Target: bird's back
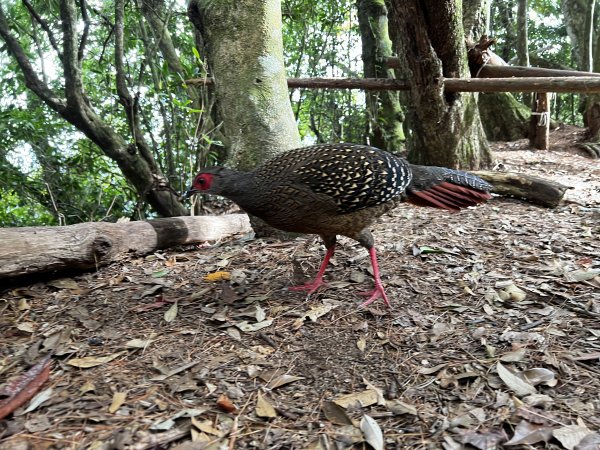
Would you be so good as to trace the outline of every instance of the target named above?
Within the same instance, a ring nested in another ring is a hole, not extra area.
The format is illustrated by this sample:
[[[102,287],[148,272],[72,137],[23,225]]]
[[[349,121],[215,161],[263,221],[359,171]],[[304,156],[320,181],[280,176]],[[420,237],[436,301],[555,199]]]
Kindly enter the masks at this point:
[[[377,148],[359,145],[342,143],[318,145],[292,150],[266,162],[254,171],[256,182],[266,187],[290,186],[300,189],[304,188],[323,199],[328,199],[336,204],[337,214],[346,214],[387,203],[396,199],[402,195],[409,184],[412,176],[407,162]]]

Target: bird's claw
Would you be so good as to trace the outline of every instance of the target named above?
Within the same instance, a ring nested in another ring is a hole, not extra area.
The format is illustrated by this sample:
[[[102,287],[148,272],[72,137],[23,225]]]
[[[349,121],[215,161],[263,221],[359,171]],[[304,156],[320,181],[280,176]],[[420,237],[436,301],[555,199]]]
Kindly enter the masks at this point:
[[[384,290],[382,286],[377,286],[371,291],[359,292],[359,295],[368,296],[370,297],[365,301],[359,305],[359,308],[363,308],[370,305],[377,299],[382,298],[384,302],[387,307],[391,307],[391,305]]]
[[[322,287],[327,285],[325,284],[328,284],[321,280],[315,280],[315,281],[301,285],[295,286],[291,286],[287,288],[290,291],[307,291],[308,295],[310,295],[317,291],[317,290]]]

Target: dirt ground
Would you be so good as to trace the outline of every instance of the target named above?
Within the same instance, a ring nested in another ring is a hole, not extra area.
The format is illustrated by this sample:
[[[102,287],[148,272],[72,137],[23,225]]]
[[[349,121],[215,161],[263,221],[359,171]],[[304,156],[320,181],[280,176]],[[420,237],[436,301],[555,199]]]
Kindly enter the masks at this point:
[[[356,243],[344,238],[326,275],[329,286],[310,296],[285,290],[286,286],[313,276],[325,251],[316,237],[302,237],[290,242],[257,240],[247,236],[120,261],[92,273],[0,290],[0,407],[9,381],[35,384],[35,377],[22,374],[52,351],[50,375],[34,399],[0,422],[0,449],[316,449],[370,448],[451,449],[538,448],[599,449],[600,440],[600,162],[581,156],[573,144],[583,136],[581,130],[569,128],[552,132],[552,151],[529,151],[525,141],[495,144],[497,168],[538,175],[571,186],[562,205],[553,211],[512,199],[495,198],[485,205],[455,214],[403,205],[381,219],[374,228],[382,275],[392,309],[379,302],[366,309],[358,309],[360,291],[372,288],[368,254]]]

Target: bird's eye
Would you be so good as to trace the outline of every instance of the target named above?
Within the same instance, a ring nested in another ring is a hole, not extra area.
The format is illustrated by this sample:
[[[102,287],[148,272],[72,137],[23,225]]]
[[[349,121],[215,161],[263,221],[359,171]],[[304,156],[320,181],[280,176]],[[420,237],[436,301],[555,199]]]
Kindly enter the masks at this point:
[[[198,183],[201,185],[203,185],[207,182],[206,181],[204,178],[200,178],[198,181]]]

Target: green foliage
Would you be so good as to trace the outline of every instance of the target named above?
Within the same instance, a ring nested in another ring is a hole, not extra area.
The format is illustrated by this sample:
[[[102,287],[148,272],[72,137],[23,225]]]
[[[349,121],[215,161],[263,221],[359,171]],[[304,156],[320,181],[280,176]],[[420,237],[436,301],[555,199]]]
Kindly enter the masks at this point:
[[[555,0],[535,0],[528,2],[528,27],[529,49],[532,66],[563,69],[576,69],[576,64],[572,59],[572,47],[568,38],[566,26],[559,1]],[[517,5],[515,1],[503,2],[496,1],[492,2],[491,35],[498,40],[493,50],[511,64],[516,64],[512,58],[516,58],[516,25]],[[576,110],[580,98],[579,94],[558,94],[552,109],[554,119],[566,123],[583,126],[582,114]],[[524,96],[515,94],[516,98],[520,99]]]
[[[104,220],[114,221],[120,217],[144,218],[152,215],[146,204],[124,178],[119,168],[82,134],[52,111],[26,88],[22,75],[15,62],[4,52],[0,41],[0,134],[0,226],[59,224]],[[156,29],[146,22],[137,2],[126,2],[124,50],[128,90],[138,103],[144,136],[151,145],[152,155],[174,189],[184,192],[197,165],[215,158],[214,146],[219,142],[210,138],[203,127],[206,99],[197,97],[191,101],[190,90],[182,83],[184,79],[205,75],[205,68],[199,62],[200,56],[194,45],[193,34],[184,9],[168,11],[164,17],[174,48],[179,50],[179,63],[182,73],[175,72],[159,51],[159,37]],[[130,143],[134,140],[117,95],[114,62],[114,2],[87,3],[90,26],[82,62],[82,77],[87,98],[99,117]],[[33,20],[21,1],[1,6],[9,19],[11,28],[42,78],[61,96],[63,91],[63,73],[60,59],[45,31]],[[34,2],[35,9],[48,24],[60,51],[62,35],[57,2]]]
[[[282,4],[284,31],[284,54],[289,77],[358,77],[362,76],[361,45],[354,1],[284,0]],[[364,94],[359,91],[337,90],[305,90],[300,89],[289,92],[293,109],[297,119],[301,137],[306,143],[319,142],[365,142],[367,127]]]

